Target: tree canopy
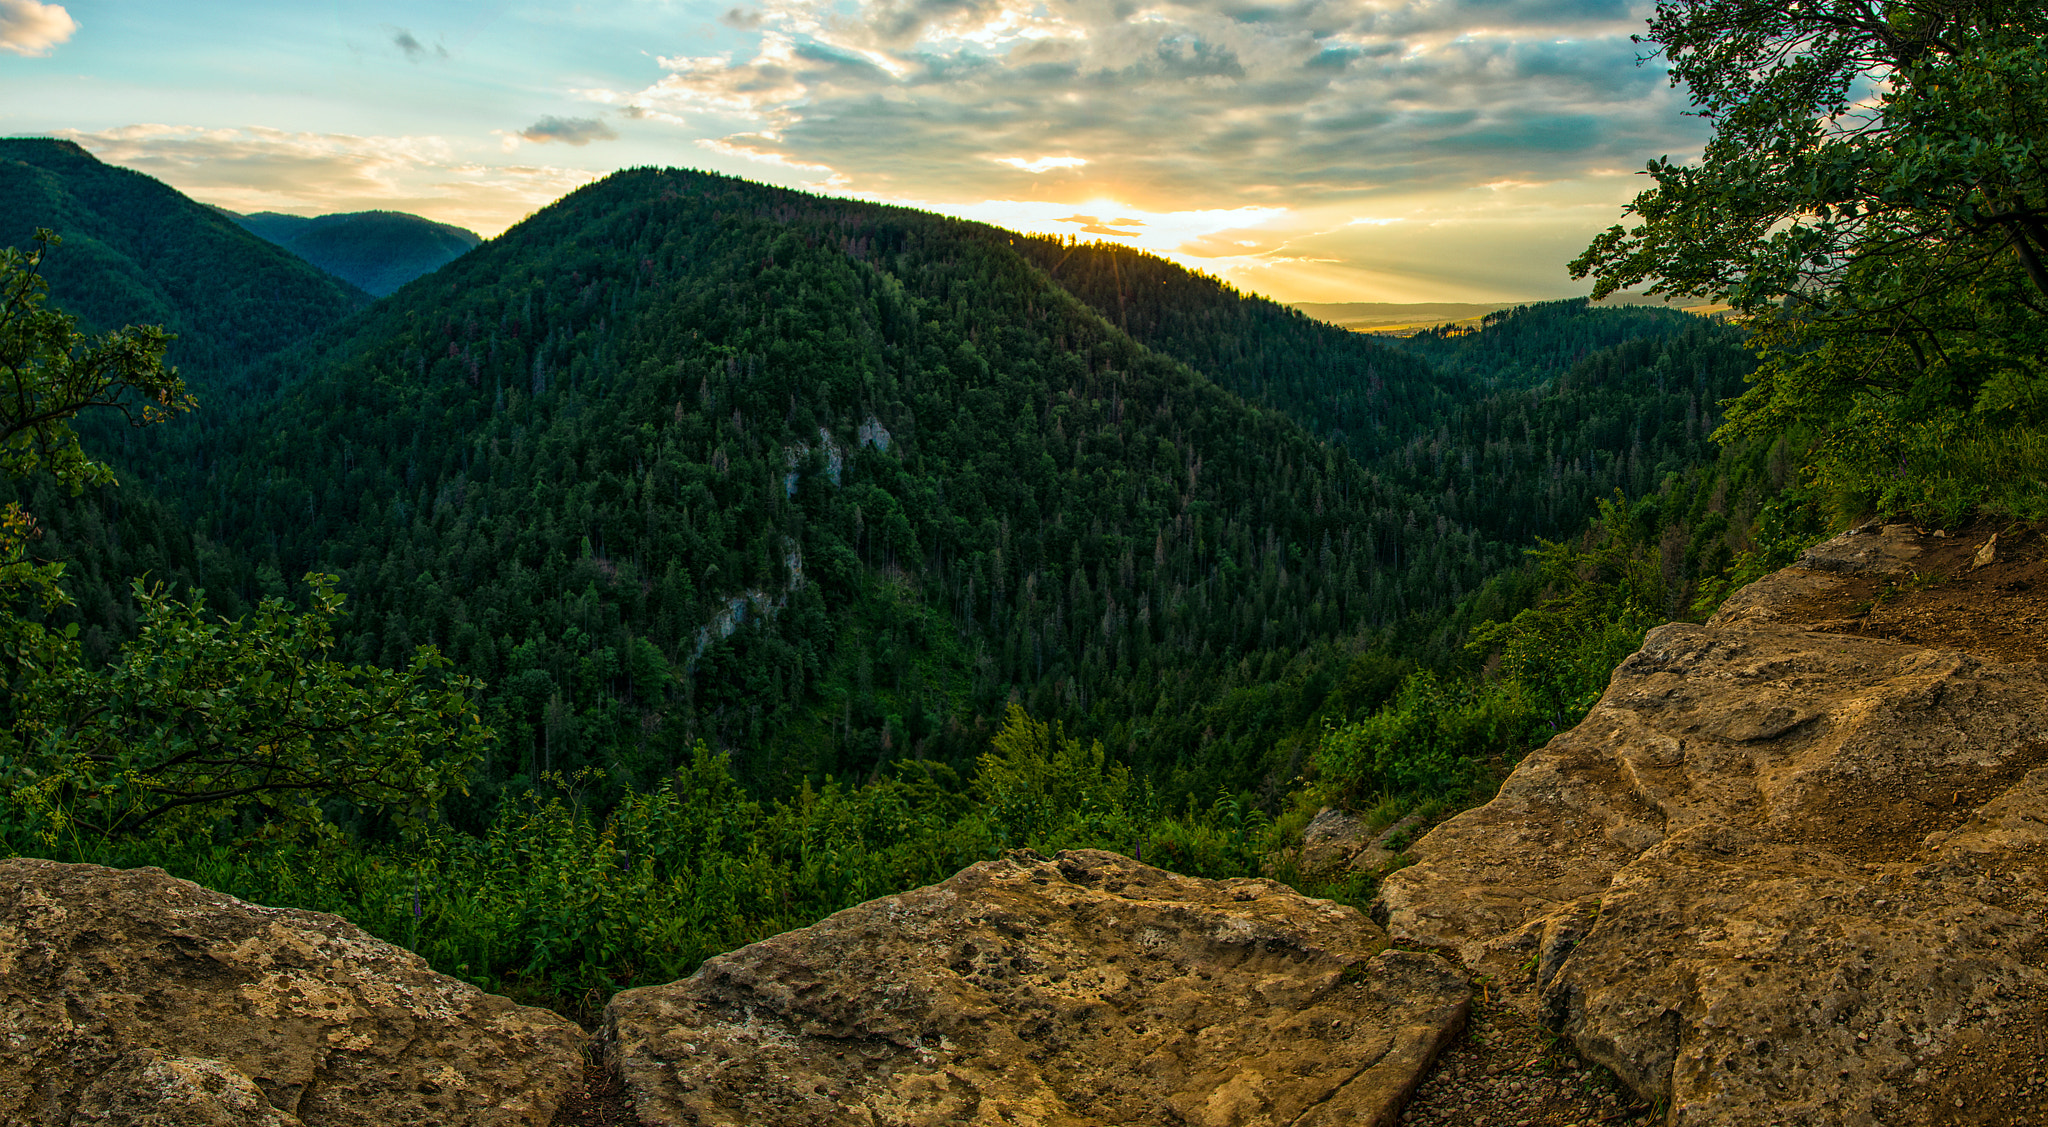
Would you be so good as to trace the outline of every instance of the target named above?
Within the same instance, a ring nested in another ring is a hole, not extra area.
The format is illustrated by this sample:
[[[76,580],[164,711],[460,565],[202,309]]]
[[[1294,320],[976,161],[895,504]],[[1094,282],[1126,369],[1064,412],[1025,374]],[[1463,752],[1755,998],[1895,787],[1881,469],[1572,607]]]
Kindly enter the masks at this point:
[[[1648,282],[1652,291],[1726,299],[1750,319],[1764,364],[1729,418],[1734,433],[1767,434],[1805,423],[1820,437],[1813,459],[1821,480],[1858,504],[1951,511],[1986,502],[2007,509],[2037,507],[2048,410],[2048,190],[2048,12],[2039,3],[1763,3],[1753,0],[1660,4],[1645,37],[1715,131],[1698,162],[1651,161],[1646,171],[1655,183],[1629,206],[1640,223],[1608,229],[1572,264],[1575,275],[1596,277],[1595,296]],[[2023,483],[2000,495],[1999,478]]]
[[[46,229],[39,229],[28,253],[11,247],[0,249],[0,470],[17,479],[42,468],[73,490],[113,480],[112,470],[85,454],[71,423],[82,411],[98,408],[119,412],[140,427],[158,422],[195,405],[175,371],[164,367],[162,358],[171,338],[160,326],[129,327],[88,340],[77,328],[74,317],[44,307],[47,285],[40,271],[48,251],[62,241]]]
[[[208,618],[200,594],[183,603],[137,580],[134,591],[143,608],[141,631],[105,670],[82,662],[76,626],[49,630],[45,618],[67,602],[61,561],[40,561],[31,551],[40,530],[18,501],[0,507],[0,793],[18,821],[46,839],[81,828],[101,834],[208,833],[221,819],[240,815],[255,828],[324,828],[339,803],[401,819],[434,813],[490,737],[471,700],[472,682],[441,676],[447,662],[431,647],[418,648],[403,671],[342,665],[327,658],[342,600],[329,577],[309,574],[312,609],[300,614],[279,599],[265,599],[253,615],[232,621]],[[121,413],[137,426],[154,425],[195,406],[176,373],[161,362],[171,336],[160,326],[131,326],[87,340],[67,313],[47,308],[40,266],[58,238],[39,229],[32,250],[0,249],[0,470],[9,478],[47,477],[74,491],[114,481],[112,469],[88,455],[72,423],[84,412]]]
[[[96,408],[120,412],[136,425],[151,425],[193,405],[175,371],[165,368],[161,359],[171,337],[158,326],[122,329],[88,341],[69,315],[45,307],[47,284],[40,271],[48,251],[62,241],[46,229],[37,229],[31,249],[0,248],[0,478],[21,479],[40,472],[72,492],[114,481],[112,469],[87,455],[72,424],[81,412]],[[34,560],[27,546],[40,534],[32,517],[16,500],[0,508],[0,647],[16,660],[45,644],[40,625],[3,613],[15,605],[32,602],[45,614],[69,603],[61,585],[64,564]]]

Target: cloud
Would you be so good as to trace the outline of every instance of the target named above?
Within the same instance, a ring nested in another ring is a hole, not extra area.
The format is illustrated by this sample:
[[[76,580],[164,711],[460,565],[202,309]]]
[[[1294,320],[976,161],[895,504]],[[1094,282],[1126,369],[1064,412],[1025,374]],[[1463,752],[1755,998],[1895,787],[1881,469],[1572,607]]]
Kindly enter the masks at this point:
[[[79,26],[63,6],[30,0],[0,0],[0,50],[20,56],[41,56],[50,54],[56,46],[69,40]]]
[[[1088,200],[1083,210],[1051,202],[1009,199],[960,204],[916,198],[879,197],[1021,231],[1114,240],[1226,279],[1248,290],[1297,301],[1515,301],[1583,295],[1589,284],[1570,280],[1563,266],[1597,232],[1613,222],[1617,205],[1612,196],[1588,195],[1582,181],[1562,181],[1504,192],[1479,185],[1449,192],[1425,190],[1379,198],[1374,214],[1362,215],[1341,200],[1298,207],[1246,207],[1152,211],[1102,199]]]
[[[617,140],[618,134],[608,125],[597,118],[563,118],[545,114],[532,125],[521,131],[518,136],[529,142],[538,143],[561,142],[578,148],[594,141]]]
[[[895,201],[972,219],[1023,232],[1066,235],[1089,234],[1115,238],[1131,246],[1188,261],[1188,256],[1177,253],[1181,248],[1222,240],[1250,241],[1262,247],[1275,242],[1274,232],[1261,229],[1293,218],[1285,208],[1251,208],[1161,211],[1126,209],[1110,200],[1089,200],[1090,212],[1076,212],[1069,206],[1041,201],[991,200],[962,205],[900,199]],[[1232,246],[1225,254],[1244,254],[1243,247]],[[1105,218],[1098,212],[1108,212],[1116,217]]]
[[[725,24],[750,33],[736,51],[656,56],[661,72],[639,85],[577,92],[591,101],[682,130],[700,147],[796,182],[1040,231],[1119,239],[1256,287],[1290,289],[1303,300],[1451,300],[1561,296],[1578,290],[1562,268],[1590,236],[1614,221],[1637,185],[1613,170],[1640,168],[1645,155],[1695,153],[1708,134],[1659,65],[1637,66],[1643,0],[806,0],[759,0],[759,8],[732,9]],[[1103,216],[1141,216],[1141,226]],[[1489,251],[1487,239],[1517,240]]]
[[[1035,174],[1057,169],[1077,169],[1085,166],[1090,162],[1084,158],[1070,157],[1042,157],[1031,159],[1016,157],[993,158],[995,162]]]
[[[1507,181],[1543,184],[1583,177],[1592,168],[1639,166],[1642,152],[1687,153],[1705,138],[1658,67],[1637,67],[1632,0],[1310,0],[1254,7],[1239,0],[926,0],[773,0],[744,16],[758,31],[757,46],[726,54],[659,56],[664,74],[638,88],[585,91],[592,100],[704,134],[724,127],[727,142],[798,165],[827,169],[858,190],[970,201],[1054,191],[1073,204],[1099,195],[1151,210],[1185,206],[1190,190],[1223,207],[1351,198],[1364,210],[1375,196]],[[1061,156],[1009,155],[1043,153],[1046,138],[1058,138]]]
[[[769,148],[761,147],[758,142],[773,141],[768,135],[757,134],[736,134],[726,139],[699,139],[696,144],[701,148],[720,155],[785,169],[802,174],[810,174],[811,182],[831,187],[843,187],[845,182],[828,166],[806,163]]]
[[[407,211],[493,235],[538,208],[597,177],[592,172],[536,165],[482,165],[467,159],[442,137],[386,137],[285,131],[265,128],[216,129],[158,124],[136,124],[98,132],[58,131],[105,161],[146,172],[198,199],[244,213],[268,210],[307,215],[374,209]]]
[[[1136,230],[1125,230],[1121,228],[1135,228],[1147,226],[1144,221],[1132,218],[1103,219],[1093,215],[1076,214],[1056,219],[1056,223],[1077,225],[1082,232],[1124,238],[1137,234]]]
[[[415,63],[429,56],[444,60],[448,58],[449,54],[444,46],[437,44],[430,48],[420,42],[407,28],[393,28],[391,41],[406,57],[410,61]]]

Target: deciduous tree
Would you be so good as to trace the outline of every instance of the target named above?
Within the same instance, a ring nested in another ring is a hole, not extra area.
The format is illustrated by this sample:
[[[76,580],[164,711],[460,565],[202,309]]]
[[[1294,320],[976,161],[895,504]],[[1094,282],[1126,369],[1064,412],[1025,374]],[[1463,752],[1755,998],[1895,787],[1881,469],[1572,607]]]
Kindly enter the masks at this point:
[[[1594,276],[1596,296],[1647,283],[1654,292],[1725,299],[1750,319],[1764,364],[1730,416],[1731,433],[1771,433],[1804,422],[1822,435],[1815,462],[1824,481],[1878,505],[1956,508],[1995,498],[1985,487],[1993,477],[2040,476],[2048,397],[2048,9],[2037,3],[1711,0],[1660,4],[1645,37],[1715,131],[1698,162],[1650,161],[1651,186],[1629,206],[1639,223],[1606,231],[1572,265],[1575,276]]]
[[[196,405],[175,370],[165,368],[161,360],[172,338],[159,326],[131,326],[89,339],[78,331],[75,318],[44,306],[47,284],[40,273],[46,254],[62,242],[47,229],[39,229],[32,249],[0,248],[0,470],[17,479],[42,469],[75,490],[113,481],[111,469],[86,455],[71,424],[81,412],[96,409],[121,413],[135,426],[153,425]]]
[[[65,604],[61,564],[32,557],[34,524],[17,503],[0,512],[0,678],[7,692],[0,714],[0,789],[15,817],[0,816],[0,829],[29,830],[46,840],[82,830],[96,835],[205,834],[233,815],[260,832],[321,829],[341,804],[403,818],[432,816],[444,794],[457,787],[491,735],[476,716],[473,681],[443,676],[447,663],[433,647],[419,647],[402,671],[343,665],[329,657],[342,600],[329,576],[309,575],[311,610],[299,613],[280,599],[266,599],[254,614],[232,621],[209,617],[200,594],[183,603],[137,580],[143,630],[105,670],[86,668],[72,629],[49,630],[39,618]],[[123,412],[135,425],[157,424],[194,405],[175,372],[161,365],[168,336],[158,327],[130,327],[86,341],[69,315],[45,307],[40,265],[56,238],[43,230],[31,251],[0,250],[0,469],[16,479],[43,472],[76,490],[113,481],[112,469],[87,455],[71,422],[83,411]]]

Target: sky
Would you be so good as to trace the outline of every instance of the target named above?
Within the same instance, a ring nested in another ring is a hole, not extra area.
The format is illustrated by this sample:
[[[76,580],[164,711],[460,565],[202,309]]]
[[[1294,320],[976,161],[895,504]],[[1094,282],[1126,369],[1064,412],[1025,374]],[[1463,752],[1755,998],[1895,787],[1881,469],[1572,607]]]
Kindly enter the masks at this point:
[[[1021,229],[1123,241],[1287,302],[1513,301],[1585,294],[1564,267],[1647,183],[1637,174],[1651,157],[1696,155],[1707,135],[1657,61],[1637,65],[1648,3],[1631,0],[1209,0],[1187,3],[1098,0],[609,0],[590,3],[337,2],[0,1],[0,135],[58,135],[217,206],[308,215],[376,208],[409,211],[493,236],[566,192],[618,168],[657,165],[702,169],[819,192],[908,204]]]

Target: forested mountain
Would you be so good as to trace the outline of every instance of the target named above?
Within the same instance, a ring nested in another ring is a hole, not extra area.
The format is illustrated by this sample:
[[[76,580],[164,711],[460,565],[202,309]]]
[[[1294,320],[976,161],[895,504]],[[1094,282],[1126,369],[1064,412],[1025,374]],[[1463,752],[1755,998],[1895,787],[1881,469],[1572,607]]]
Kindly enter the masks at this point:
[[[75,503],[37,497],[51,551],[71,557],[88,654],[106,655],[132,625],[124,578],[140,571],[208,592],[228,614],[316,569],[338,572],[353,604],[343,643],[354,659],[390,665],[428,641],[486,682],[505,745],[490,777],[517,786],[540,771],[593,766],[644,779],[699,736],[736,750],[747,777],[773,786],[821,773],[869,775],[894,757],[972,758],[1009,699],[1111,745],[1172,793],[1277,785],[1303,751],[1282,738],[1333,698],[1369,706],[1392,682],[1352,667],[1356,649],[1404,622],[1442,612],[1541,536],[1574,533],[1613,490],[1639,495],[1707,456],[1715,402],[1738,387],[1744,361],[1724,331],[1659,311],[1593,311],[1573,302],[1502,313],[1483,332],[1404,347],[1346,332],[1122,247],[1065,245],[902,209],[817,198],[694,173],[640,171],[582,190],[364,316],[265,363],[223,367],[208,377],[205,410],[131,453],[131,466],[174,511],[131,489]]]
[[[1636,498],[1655,490],[1667,475],[1713,460],[1720,401],[1740,393],[1753,363],[1738,333],[1719,323],[1660,307],[1593,308],[1584,298],[1528,305],[1487,314],[1479,331],[1445,330],[1387,339],[1349,332],[1152,255],[1110,243],[1075,244],[1035,237],[1018,244],[1059,283],[1151,348],[1175,357],[1250,401],[1271,407],[1352,454],[1362,465],[1411,496],[1421,509],[1500,547],[1508,558],[1538,538],[1576,534],[1595,514],[1597,502],[1618,492]]]
[[[157,863],[261,901],[343,911],[485,986],[554,1002],[686,973],[707,955],[1018,846],[1127,848],[1186,872],[1251,874],[1320,803],[1461,803],[1483,794],[1504,763],[1582,713],[1641,632],[1796,548],[1803,531],[1767,500],[1787,479],[1780,448],[1745,444],[1705,464],[1716,404],[1745,366],[1717,327],[1537,305],[1410,350],[1351,335],[1172,268],[1133,290],[1121,251],[1069,247],[914,211],[805,195],[697,173],[641,169],[589,186],[402,291],[269,357],[199,369],[202,409],[150,432],[87,436],[129,484],[70,497],[49,474],[23,481],[37,558],[65,560],[77,644],[8,697],[39,751],[0,763],[0,842],[107,864]],[[288,800],[222,779],[204,807],[130,831],[186,796],[150,765],[198,737],[259,752],[288,746],[319,778]],[[315,682],[334,712],[285,710],[275,739],[269,703]],[[51,618],[18,598],[0,622],[28,638]],[[300,581],[309,569],[339,574],[348,613]],[[397,772],[368,796],[353,781],[366,757]],[[140,574],[170,590],[134,598],[125,584]],[[1531,533],[1569,536],[1528,560]],[[1366,884],[1303,887],[1356,900]]]
[[[1714,461],[1721,402],[1740,393],[1755,362],[1738,333],[1721,324],[1687,314],[1645,310],[1587,310],[1582,300],[1522,308],[1455,342],[1470,341],[1470,350],[1437,362],[1505,386],[1457,404],[1431,425],[1423,422],[1400,447],[1367,464],[1410,493],[1428,497],[1441,514],[1504,544],[1527,545],[1538,537],[1557,539],[1577,533],[1595,515],[1597,503],[1617,495],[1638,498],[1656,491],[1667,476]],[[1547,355],[1532,339],[1556,349]]]
[[[88,330],[104,330],[128,324],[158,324],[179,336],[167,356],[183,369],[203,397],[206,375],[231,370],[315,334],[368,303],[365,293],[237,226],[226,217],[145,174],[102,163],[73,142],[43,138],[0,139],[0,246],[26,247],[38,227],[50,228],[65,241],[45,270],[53,303],[79,317]]]
[[[53,305],[79,317],[83,330],[102,331],[130,324],[158,324],[178,335],[166,355],[205,405],[247,365],[312,337],[369,303],[368,296],[147,175],[101,162],[73,142],[50,139],[0,139],[0,246],[28,247],[37,228],[51,228],[63,241],[43,265]],[[134,629],[134,607],[126,587],[138,574],[221,591],[223,610],[241,609],[231,577],[247,571],[208,542],[195,541],[182,516],[157,501],[148,481],[123,472],[128,485],[75,496],[48,479],[0,483],[0,497],[18,493],[40,524],[39,555],[67,562],[86,652],[101,661]],[[118,417],[93,416],[80,420],[102,452],[116,459],[135,437]]]
[[[641,774],[664,767],[698,735],[735,749],[756,778],[822,771],[871,773],[894,756],[971,757],[1008,699],[1092,733],[1181,791],[1245,785],[1275,766],[1219,752],[1208,712],[1235,687],[1266,682],[1301,653],[1444,606],[1507,560],[1275,413],[1249,407],[1202,376],[1134,342],[1015,252],[1008,232],[902,209],[827,200],[696,173],[634,171],[577,192],[325,340],[256,373],[246,389],[169,434],[148,475],[181,500],[200,534],[248,563],[254,589],[314,567],[338,570],[355,603],[347,645],[359,660],[389,662],[430,641],[491,684],[506,745],[499,778],[594,764]]]
[[[1019,238],[1017,247],[1062,286],[1140,342],[1178,358],[1245,399],[1283,411],[1311,430],[1368,461],[1401,446],[1409,436],[1476,392],[1481,385],[1470,378],[1445,378],[1427,363],[1380,338],[1347,331],[1260,296],[1244,294],[1214,278],[1193,273],[1165,259],[1107,242],[1076,244],[1050,237]]]
[[[1707,323],[1726,340],[1740,339],[1728,327],[1676,309],[1646,305],[1595,306],[1583,298],[1520,305],[1484,315],[1475,330],[1447,326],[1389,340],[1392,346],[1426,358],[1435,370],[1462,375],[1487,388],[1526,388],[1558,376],[1597,351],[1639,339],[1677,334]]]
[[[469,230],[406,213],[378,210],[307,217],[268,212],[245,214],[222,211],[239,226],[298,255],[319,268],[375,296],[386,296],[413,280],[439,268],[481,243],[481,238]]]

